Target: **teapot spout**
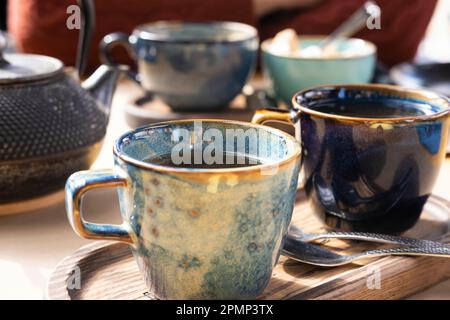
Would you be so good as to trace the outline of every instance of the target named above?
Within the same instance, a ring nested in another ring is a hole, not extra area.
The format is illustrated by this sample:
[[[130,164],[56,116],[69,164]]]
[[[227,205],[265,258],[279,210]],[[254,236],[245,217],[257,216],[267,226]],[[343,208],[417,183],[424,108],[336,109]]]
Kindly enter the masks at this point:
[[[106,110],[110,109],[111,104],[118,80],[121,74],[129,70],[128,66],[120,65],[111,66],[107,65],[101,65],[91,76],[82,83],[82,87],[90,93]]]

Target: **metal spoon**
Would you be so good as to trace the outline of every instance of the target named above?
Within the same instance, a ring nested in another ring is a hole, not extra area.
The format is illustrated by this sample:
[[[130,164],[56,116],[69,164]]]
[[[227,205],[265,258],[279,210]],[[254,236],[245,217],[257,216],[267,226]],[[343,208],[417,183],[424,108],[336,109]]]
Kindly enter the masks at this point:
[[[309,46],[302,50],[302,54],[307,55],[311,55],[313,56],[319,54],[319,55],[331,44],[337,40],[341,38],[345,38],[351,36],[363,28],[366,24],[368,17],[378,17],[381,11],[379,6],[372,1],[366,1],[362,7],[355,12],[343,23],[334,31],[316,45]]]
[[[450,258],[450,248],[441,246],[412,247],[385,249],[371,250],[355,254],[345,255],[338,254],[332,251],[317,245],[304,242],[295,238],[287,237],[283,249],[283,254],[297,261],[313,265],[328,267],[340,266],[351,263],[356,260],[370,258],[397,255],[420,256],[426,256]]]
[[[419,247],[428,247],[432,246],[437,247],[441,247],[441,246],[450,248],[450,245],[436,241],[417,239],[406,237],[374,233],[356,232],[340,232],[318,233],[305,233],[298,227],[291,225],[289,231],[288,237],[297,240],[305,242],[311,242],[322,239],[339,239],[356,240],[379,243],[398,244]]]

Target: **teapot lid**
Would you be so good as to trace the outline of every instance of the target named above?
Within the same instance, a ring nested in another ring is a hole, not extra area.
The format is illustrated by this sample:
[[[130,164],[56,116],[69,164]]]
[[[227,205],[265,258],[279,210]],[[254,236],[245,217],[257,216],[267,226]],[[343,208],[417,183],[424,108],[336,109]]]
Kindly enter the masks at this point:
[[[42,55],[28,54],[21,54],[13,53],[9,54],[3,53],[4,43],[4,39],[0,38],[0,84],[7,84],[40,80],[51,77],[59,73],[63,70],[63,63],[58,59]]]

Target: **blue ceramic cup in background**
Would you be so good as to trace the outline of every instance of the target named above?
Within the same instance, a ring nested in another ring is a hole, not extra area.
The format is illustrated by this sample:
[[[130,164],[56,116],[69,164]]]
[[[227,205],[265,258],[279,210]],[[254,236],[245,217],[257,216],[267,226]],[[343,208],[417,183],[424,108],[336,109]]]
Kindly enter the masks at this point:
[[[151,293],[161,299],[233,299],[254,298],[263,292],[271,277],[272,270],[278,259],[291,218],[295,199],[299,169],[300,146],[295,138],[281,131],[268,127],[241,122],[216,120],[184,120],[156,124],[127,133],[117,140],[114,149],[115,167],[111,170],[94,170],[75,173],[69,179],[66,186],[66,203],[68,216],[74,230],[83,238],[122,241],[129,244]],[[205,152],[210,148],[212,141],[217,142],[220,136],[224,137],[230,132],[239,133],[234,140],[225,139],[227,144],[221,144],[226,151],[229,146],[237,150],[246,139],[256,142],[257,148],[245,146],[244,153],[250,158],[257,159],[259,164],[234,166],[223,165],[212,167],[182,167],[174,165],[162,165],[160,159],[171,154],[178,144],[173,138],[182,131],[187,132],[189,146]],[[117,185],[123,225],[102,225],[86,222],[81,215],[81,200],[84,193],[93,188]],[[201,122],[201,131],[196,131],[197,124]],[[207,133],[214,133],[213,138]]]
[[[172,21],[149,23],[137,27],[130,36],[123,33],[115,33],[105,36],[100,46],[101,58],[107,63],[114,64],[110,50],[118,44],[126,47],[138,64],[139,79],[144,89],[158,96],[174,109],[181,111],[191,111],[195,110],[212,111],[225,107],[234,98],[239,94],[248,80],[254,73],[259,42],[257,30],[249,25],[233,22],[192,23]]]
[[[270,82],[274,94],[279,99],[290,105],[292,97],[296,92],[315,86],[348,83],[366,83],[370,82],[373,76],[376,62],[376,49],[375,45],[367,41],[360,39],[353,38],[336,41],[336,53],[348,51],[346,56],[324,57],[305,57],[288,54],[280,54],[271,49],[272,39],[268,39],[261,44],[262,56],[264,73]],[[319,36],[299,36],[299,45],[300,49],[304,49],[312,45],[316,45],[324,38]]]
[[[339,85],[312,88],[296,94],[292,99],[293,107],[291,111],[261,109],[257,111],[253,121],[260,124],[270,121],[281,121],[293,124],[302,147],[302,182],[314,212],[332,229],[387,233],[400,233],[412,227],[418,221],[424,205],[431,193],[444,159],[450,123],[450,99],[431,92],[386,85]]]

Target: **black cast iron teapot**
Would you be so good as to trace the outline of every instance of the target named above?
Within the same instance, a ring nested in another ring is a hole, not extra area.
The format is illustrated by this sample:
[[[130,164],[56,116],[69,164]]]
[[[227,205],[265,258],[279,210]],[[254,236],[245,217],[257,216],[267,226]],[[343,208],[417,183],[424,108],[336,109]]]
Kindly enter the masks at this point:
[[[102,140],[105,135],[109,116],[109,109],[119,75],[127,69],[122,66],[101,66],[86,80],[81,84],[72,76],[67,73],[62,62],[52,57],[30,54],[4,53],[0,38],[0,214],[14,213],[18,209],[10,204],[18,203],[23,205],[25,201],[29,201],[52,193],[63,188],[66,179],[73,172],[89,168],[99,151]],[[79,51],[87,52],[86,45],[93,30],[84,33]]]

